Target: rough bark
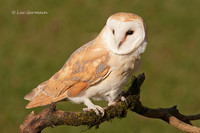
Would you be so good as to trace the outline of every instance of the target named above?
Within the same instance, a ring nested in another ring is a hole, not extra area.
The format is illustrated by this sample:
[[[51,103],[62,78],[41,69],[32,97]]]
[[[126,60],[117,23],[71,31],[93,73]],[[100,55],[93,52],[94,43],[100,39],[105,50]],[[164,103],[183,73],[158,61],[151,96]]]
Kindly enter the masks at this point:
[[[145,75],[144,74],[140,74],[136,79],[136,76],[133,80],[131,85],[127,91],[125,91],[116,99],[117,103],[116,105],[112,106],[105,107],[105,115],[102,117],[97,116],[94,111],[84,112],[75,112],[56,110],[56,105],[53,103],[40,112],[41,113],[36,114],[32,111],[25,119],[23,123],[20,126],[20,132],[23,133],[40,133],[44,128],[49,127],[55,127],[61,125],[68,125],[73,126],[86,125],[90,128],[94,126],[98,128],[100,124],[104,122],[105,121],[110,121],[110,120],[115,118],[116,117],[120,118],[124,118],[128,112],[128,110],[130,110],[136,113],[145,117],[151,118],[155,118],[160,119],[168,123],[174,127],[179,129],[180,130],[193,133],[200,133],[200,128],[196,127],[191,124],[191,120],[196,120],[200,119],[200,114],[196,115],[187,116],[182,114],[178,111],[177,106],[174,106],[170,108],[162,108],[152,109],[144,106],[140,101],[140,87],[145,79]],[[127,99],[123,102],[119,100],[121,96],[123,96]]]

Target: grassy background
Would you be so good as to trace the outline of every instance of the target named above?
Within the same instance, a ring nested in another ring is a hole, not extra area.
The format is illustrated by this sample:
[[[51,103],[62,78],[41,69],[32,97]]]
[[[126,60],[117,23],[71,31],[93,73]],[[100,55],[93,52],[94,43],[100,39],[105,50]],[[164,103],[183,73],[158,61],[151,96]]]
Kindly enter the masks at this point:
[[[143,62],[141,69],[137,74],[142,72],[146,72],[146,80],[142,87],[141,99],[144,104],[150,107],[169,107],[177,104],[181,112],[185,114],[194,114],[200,112],[200,86],[199,82],[200,68],[200,19],[199,15],[200,11],[200,0],[150,0],[126,0],[122,1],[118,0],[103,0],[99,1],[89,0],[70,0],[66,1],[62,0],[45,0],[41,1],[29,0],[2,0],[0,3],[0,47],[0,106],[1,110],[0,117],[0,133],[8,133],[19,132],[19,126],[23,121],[25,116],[32,111],[24,109],[28,101],[23,100],[24,95],[40,83],[46,80],[61,68],[72,52],[85,43],[91,40],[98,34],[105,24],[107,18],[114,13],[122,11],[135,13],[143,17],[147,24],[148,28],[148,47],[142,58]],[[115,119],[110,122],[103,123],[98,130],[94,129],[84,131],[90,133],[94,132],[101,133],[108,133],[113,132],[118,133],[123,132],[130,133],[135,132],[144,133],[169,132],[174,133],[180,131],[159,120],[147,119],[129,111],[127,118],[121,119]],[[84,126],[76,127],[62,126],[54,128],[46,128],[43,133],[64,132],[81,132],[87,128]],[[10,14],[12,10],[24,11],[31,10],[47,11],[48,15],[16,15]],[[83,105],[76,105],[69,102],[57,104],[59,109],[77,111],[82,109]],[[200,120],[193,123],[200,127]],[[42,107],[35,109],[37,113]]]

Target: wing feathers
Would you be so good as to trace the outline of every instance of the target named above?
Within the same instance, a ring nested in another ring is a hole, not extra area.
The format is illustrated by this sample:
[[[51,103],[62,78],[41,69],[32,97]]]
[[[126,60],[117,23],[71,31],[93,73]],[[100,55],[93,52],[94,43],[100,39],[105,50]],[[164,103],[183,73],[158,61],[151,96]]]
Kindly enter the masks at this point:
[[[44,82],[39,85],[38,86],[38,87],[34,89],[26,95],[25,95],[24,99],[27,100],[31,101],[35,96],[37,96],[40,91],[44,88],[45,88],[46,84],[47,86],[47,81]]]
[[[73,53],[71,57],[69,59],[65,64],[62,69],[52,76],[48,81],[49,82],[44,82],[31,92],[25,96],[25,99],[30,100],[30,102],[27,106],[27,108],[29,108],[46,105],[51,103],[52,102],[56,102],[68,97],[75,97],[83,90],[97,83],[107,77],[110,72],[110,66],[107,65],[108,62],[110,57],[108,51],[100,45],[96,45],[96,43],[94,43],[90,42],[90,43],[83,46]]]
[[[81,91],[87,87],[87,83],[83,82],[80,82],[76,84],[70,88],[69,89],[67,92],[68,97],[74,97],[78,95]]]
[[[29,108],[33,108],[34,107],[46,105],[52,103],[52,98],[51,97],[46,95],[41,92],[43,91],[40,91],[38,95],[33,99],[32,99],[26,107],[28,109]]]

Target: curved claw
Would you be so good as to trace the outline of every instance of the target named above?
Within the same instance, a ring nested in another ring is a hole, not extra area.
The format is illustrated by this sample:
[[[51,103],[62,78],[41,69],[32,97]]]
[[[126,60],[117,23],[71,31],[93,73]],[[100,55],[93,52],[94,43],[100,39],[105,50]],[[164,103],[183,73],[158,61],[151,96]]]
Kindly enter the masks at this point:
[[[103,108],[97,105],[95,105],[90,101],[91,100],[87,98],[85,99],[84,100],[84,104],[89,108],[83,108],[83,111],[88,111],[93,110],[98,116],[104,116],[104,112],[105,112]],[[101,115],[100,114],[101,112]]]
[[[108,106],[116,105],[117,103],[118,102],[119,102],[118,98],[117,100],[111,101],[109,101]],[[119,100],[120,98],[120,101],[125,102],[127,102],[126,98],[124,96],[120,96]]]
[[[120,100],[124,102],[127,102],[126,98],[123,96],[121,96]]]
[[[101,107],[97,105],[94,105],[94,107],[83,108],[83,111],[88,111],[92,110],[99,116],[103,117],[104,115],[105,110]]]
[[[98,109],[98,110],[101,114],[102,118],[103,117],[105,112],[104,108],[100,107],[102,106],[95,105],[96,109]]]
[[[115,101],[109,101],[108,106],[113,106],[117,104],[117,102]]]

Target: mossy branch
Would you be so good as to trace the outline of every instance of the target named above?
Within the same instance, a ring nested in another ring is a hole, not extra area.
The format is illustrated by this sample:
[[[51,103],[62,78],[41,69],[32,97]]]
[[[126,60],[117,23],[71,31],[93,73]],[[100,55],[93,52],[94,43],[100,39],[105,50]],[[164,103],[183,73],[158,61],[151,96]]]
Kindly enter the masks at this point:
[[[111,121],[109,120],[116,118],[114,117],[122,118],[126,117],[126,116],[128,109],[141,115],[147,117],[152,118],[156,118],[161,119],[167,122],[171,125],[183,131],[195,133],[200,133],[200,128],[193,126],[192,125],[190,121],[192,120],[196,120],[200,119],[200,114],[196,115],[188,116],[182,115],[178,110],[176,106],[169,108],[164,108],[152,109],[144,106],[140,101],[140,87],[145,79],[145,75],[144,74],[140,74],[137,78],[135,77],[131,85],[128,90],[129,91],[125,91],[119,96],[123,96],[126,98],[126,102],[122,102],[119,100],[117,100],[121,98],[116,98],[117,104],[114,106],[109,106],[104,108],[105,110],[105,115],[102,117],[98,117],[95,113],[94,111],[86,112],[75,112],[56,110],[56,107],[54,103],[53,103],[43,110],[40,113],[36,114],[32,111],[25,119],[23,123],[20,126],[20,132],[23,133],[40,133],[44,128],[49,127],[53,127],[61,125],[66,125],[75,126],[86,125],[90,128],[94,126],[99,128],[99,125],[105,121]]]

